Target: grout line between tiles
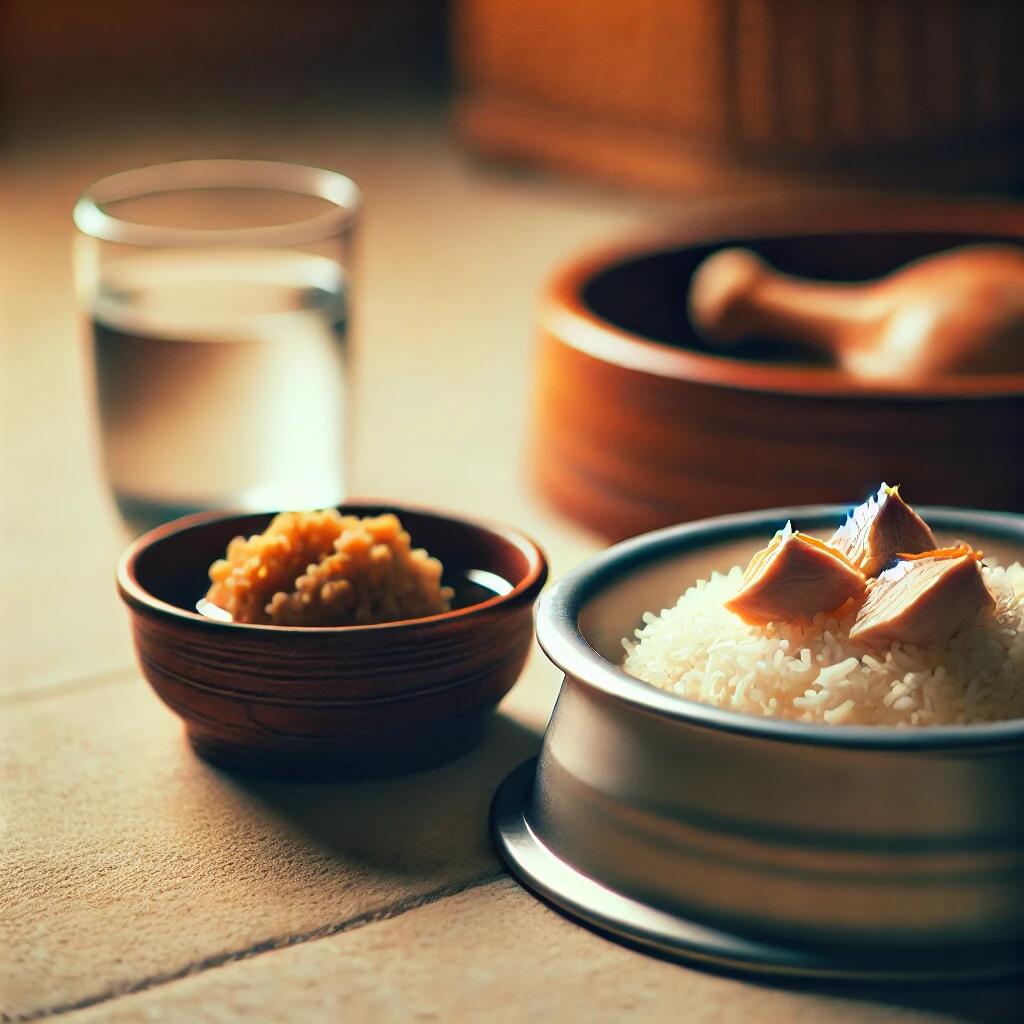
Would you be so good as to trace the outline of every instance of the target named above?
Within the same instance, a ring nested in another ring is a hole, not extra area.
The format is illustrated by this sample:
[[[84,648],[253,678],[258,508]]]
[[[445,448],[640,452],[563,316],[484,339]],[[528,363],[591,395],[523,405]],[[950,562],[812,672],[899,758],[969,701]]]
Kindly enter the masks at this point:
[[[0,695],[0,707],[11,706],[84,690],[118,680],[123,677],[139,673],[132,663],[126,662],[121,664],[96,670],[81,676],[58,677],[52,680]]]
[[[304,932],[268,938],[241,950],[225,952],[193,961],[173,971],[149,976],[73,1002],[40,1009],[23,1015],[0,1013],[0,1024],[26,1024],[107,1003],[122,997],[148,991],[226,965],[247,960],[272,952],[354,931],[370,925],[389,920],[440,901],[493,883],[508,877],[507,871],[498,870],[462,885],[449,885],[331,924]]]

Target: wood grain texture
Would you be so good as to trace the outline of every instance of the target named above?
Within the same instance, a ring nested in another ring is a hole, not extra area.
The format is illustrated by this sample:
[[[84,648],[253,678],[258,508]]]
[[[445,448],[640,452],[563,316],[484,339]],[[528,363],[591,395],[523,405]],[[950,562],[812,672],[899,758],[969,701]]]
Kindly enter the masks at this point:
[[[258,533],[270,519],[267,515],[202,514],[150,532],[130,547],[119,572],[119,592],[129,607],[139,666],[158,695],[185,723],[192,744],[201,755],[228,767],[265,774],[364,776],[392,774],[447,761],[478,743],[493,710],[522,671],[532,638],[532,606],[546,579],[546,563],[540,550],[522,534],[426,512],[373,505],[345,505],[343,512],[365,516],[395,510],[415,541],[441,559],[452,576],[471,568],[492,572],[512,584],[511,592],[433,617],[371,626],[300,628],[213,622],[193,612],[195,601],[203,592],[205,570],[233,535]]]
[[[915,186],[922,180],[971,187],[1019,182],[1024,83],[1015,55],[1024,41],[1016,6],[1007,0],[925,2],[921,0],[841,0],[826,4],[805,0],[648,0],[630,5],[461,0],[455,47],[464,87],[460,121],[464,137],[480,151],[501,157],[531,160],[602,177],[674,191],[718,191],[776,181],[874,181]]]
[[[864,201],[858,204],[750,206],[693,220],[668,241],[640,243],[598,253],[571,265],[554,279],[541,314],[533,450],[534,469],[542,491],[578,521],[615,539],[684,520],[733,511],[820,501],[849,502],[886,479],[901,482],[914,502],[1016,510],[1024,509],[1024,374],[938,376],[915,386],[869,385],[833,368],[793,363],[793,352],[762,346],[726,359],[709,350],[693,333],[685,314],[689,275],[721,239],[751,247],[785,270],[854,279],[884,274],[909,259],[963,242],[997,239],[1019,244],[1024,235],[1024,213],[1018,207]]]

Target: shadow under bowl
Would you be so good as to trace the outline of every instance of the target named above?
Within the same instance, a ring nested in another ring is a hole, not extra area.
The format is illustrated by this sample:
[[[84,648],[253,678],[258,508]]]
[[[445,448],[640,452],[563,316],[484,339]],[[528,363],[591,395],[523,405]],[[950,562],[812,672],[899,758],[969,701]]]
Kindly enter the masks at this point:
[[[712,571],[743,563],[788,518],[804,529],[835,529],[845,509],[817,506],[734,515],[667,529],[612,547],[558,582],[543,598],[537,616],[538,640],[565,678],[538,758],[511,775],[495,797],[491,823],[502,854],[521,881],[572,916],[628,941],[673,957],[768,975],[926,982],[1003,976],[1024,970],[1024,825],[1019,797],[1024,790],[1024,720],[965,726],[902,728],[821,725],[753,716],[689,701],[632,678],[621,669],[622,638],[633,635],[645,611],[670,607],[685,589]],[[920,508],[941,542],[962,536],[1004,563],[1024,559],[1024,516]]]
[[[891,272],[909,261],[959,245],[993,242],[1024,245],[1024,204],[903,198],[765,200],[708,208],[662,236],[613,246],[572,261],[552,279],[541,307],[532,448],[535,477],[544,495],[575,520],[613,540],[687,520],[778,505],[847,501],[875,490],[882,479],[900,483],[914,503],[941,504],[955,479],[957,500],[965,507],[1024,511],[1024,374],[945,376],[918,386],[870,384],[820,362],[820,358],[773,338],[755,338],[723,354],[704,343],[687,318],[690,278],[703,260],[719,248],[736,245],[753,249],[781,270],[805,277],[860,282]]]
[[[196,613],[195,605],[209,586],[207,571],[234,537],[263,531],[273,514],[200,513],[147,532],[128,548],[118,568],[118,590],[129,609],[139,666],[156,693],[183,721],[191,744],[200,755],[225,767],[258,774],[321,777],[364,777],[394,774],[438,764],[462,754],[480,741],[494,709],[520,675],[532,641],[532,607],[546,579],[547,566],[541,549],[519,531],[421,510],[373,504],[346,504],[341,512],[363,516],[395,511],[414,540],[445,564],[444,582],[455,586],[454,610],[430,617],[368,626],[302,628],[220,622]],[[491,590],[479,582],[496,581]]]

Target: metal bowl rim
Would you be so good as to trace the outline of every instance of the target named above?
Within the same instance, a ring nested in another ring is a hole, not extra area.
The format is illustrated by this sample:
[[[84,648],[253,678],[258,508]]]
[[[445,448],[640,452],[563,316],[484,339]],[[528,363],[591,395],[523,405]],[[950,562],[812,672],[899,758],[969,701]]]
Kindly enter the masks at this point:
[[[614,580],[662,556],[747,534],[756,529],[776,528],[789,519],[806,527],[836,525],[850,509],[837,505],[812,505],[744,512],[695,521],[644,534],[612,546],[562,577],[540,600],[537,610],[537,640],[554,665],[582,684],[638,710],[681,725],[709,728],[766,740],[801,744],[896,751],[987,748],[1024,745],[1024,719],[987,723],[899,729],[876,726],[832,726],[758,717],[691,701],[636,679],[595,651],[584,638],[577,622],[584,605]],[[993,533],[1024,544],[1024,515],[928,506],[917,509],[933,526]]]

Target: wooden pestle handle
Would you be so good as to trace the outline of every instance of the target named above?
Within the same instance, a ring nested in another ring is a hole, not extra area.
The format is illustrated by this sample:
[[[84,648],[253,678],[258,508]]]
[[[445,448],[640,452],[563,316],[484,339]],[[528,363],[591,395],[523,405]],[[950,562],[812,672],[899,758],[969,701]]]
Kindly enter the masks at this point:
[[[859,284],[825,283],[798,279],[775,271],[750,250],[725,248],[709,257],[694,273],[688,304],[692,323],[710,340],[727,344],[755,334],[798,342],[828,353],[836,365],[862,378],[911,380],[944,373],[1024,372],[1024,250],[1015,246],[988,244],[951,249],[916,260],[878,280]]]
[[[730,343],[751,335],[771,336],[799,342],[828,352],[840,363],[844,352],[859,333],[857,329],[873,322],[883,315],[888,304],[875,283],[865,284],[822,283],[795,278],[774,270],[755,254],[747,249],[729,248],[718,251],[703,262],[694,276],[689,297],[690,319],[699,330],[715,342]]]

